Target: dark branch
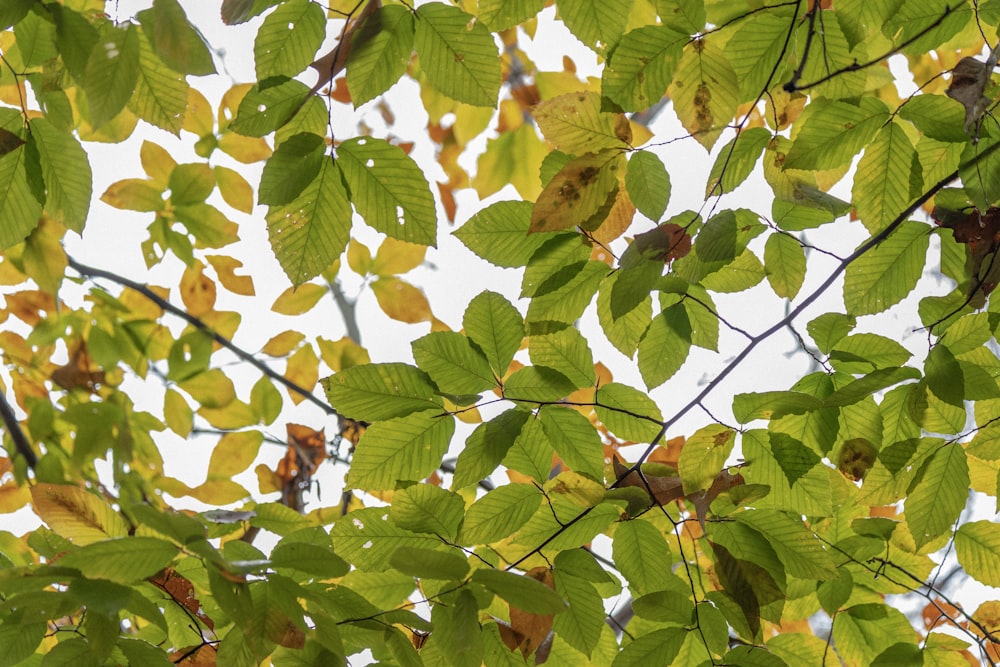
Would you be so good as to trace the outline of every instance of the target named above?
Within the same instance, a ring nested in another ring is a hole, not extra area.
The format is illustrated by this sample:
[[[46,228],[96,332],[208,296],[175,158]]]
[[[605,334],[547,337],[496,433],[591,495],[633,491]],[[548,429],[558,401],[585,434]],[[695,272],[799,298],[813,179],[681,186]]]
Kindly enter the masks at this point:
[[[38,459],[18,421],[12,407],[8,401],[4,393],[0,391],[0,415],[2,415],[3,422],[15,446],[17,452],[24,457],[29,468],[33,469],[37,466]]]

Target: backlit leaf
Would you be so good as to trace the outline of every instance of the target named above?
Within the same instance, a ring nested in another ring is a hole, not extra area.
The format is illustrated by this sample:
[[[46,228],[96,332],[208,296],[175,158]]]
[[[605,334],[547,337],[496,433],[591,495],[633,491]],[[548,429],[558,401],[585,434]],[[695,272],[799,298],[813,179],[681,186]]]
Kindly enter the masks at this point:
[[[365,365],[348,368],[322,381],[331,405],[346,416],[360,421],[376,421],[405,416],[415,412],[438,408],[440,404],[435,395],[435,388],[426,374],[414,367],[400,363],[386,363]]]
[[[628,146],[631,135],[627,120],[623,114],[601,112],[601,95],[589,92],[579,92],[564,95],[543,101],[533,109],[533,115],[542,133],[557,149],[570,154],[579,154],[613,148],[624,148]]]
[[[188,21],[183,9],[176,0],[155,0],[152,9],[139,12],[138,17],[150,39],[153,49],[159,57],[168,67],[183,74],[204,75],[212,74],[216,72],[208,46],[204,38]]]
[[[121,516],[99,497],[76,486],[38,483],[31,487],[31,493],[34,509],[42,519],[54,532],[78,545],[86,545],[111,538],[124,537],[128,531],[127,524]]]
[[[362,435],[352,459],[352,465],[348,474],[348,484],[352,487],[372,491],[393,489],[399,480],[420,480],[430,475],[438,466],[447,449],[455,428],[455,421],[452,417],[441,414],[440,410],[427,410],[402,417],[372,424]]]
[[[618,171],[622,164],[622,153],[612,148],[595,153],[588,153],[567,163],[544,188],[532,210],[530,231],[534,233],[558,231],[584,224],[603,207],[612,203],[618,187]]]
[[[604,2],[594,3],[584,0],[564,0],[560,7],[560,17],[572,33],[589,48],[600,54],[605,54],[609,49],[613,49],[624,33],[632,0],[609,0]]]
[[[858,217],[872,234],[879,232],[892,222],[920,192],[922,185],[922,174],[916,151],[907,136],[898,123],[892,122],[882,128],[866,149],[864,155],[858,164],[852,192]]]
[[[320,6],[307,0],[287,0],[265,18],[258,31],[254,44],[254,55],[257,77],[261,81],[276,76],[296,76],[310,64],[325,35],[326,18]]]
[[[669,201],[671,188],[669,175],[660,159],[653,153],[646,151],[636,151],[629,160],[625,178],[625,183],[629,196],[636,207],[642,214],[654,221],[659,221],[663,214]]]
[[[785,168],[794,169],[824,170],[837,168],[849,163],[858,152],[870,142],[889,117],[885,103],[876,98],[865,97],[857,104],[842,101],[821,99],[814,105],[810,105],[810,114],[801,120],[801,126],[784,163]]]
[[[239,104],[238,111],[230,126],[234,132],[251,137],[263,137],[287,123],[303,105],[307,97],[308,89],[304,84],[295,80],[281,77],[276,77],[254,85],[247,93]]]
[[[87,577],[110,580],[118,583],[127,584],[140,581],[155,574],[169,564],[179,553],[178,547],[166,541],[151,537],[132,536],[128,538],[119,538],[95,542],[69,553],[59,561],[62,566],[78,569]]]
[[[849,315],[862,315],[880,312],[896,304],[911,292],[922,274],[929,241],[928,226],[908,220],[902,224],[883,242],[850,264],[845,271],[844,300]]]
[[[299,315],[312,309],[329,290],[326,286],[313,283],[307,283],[294,287],[290,287],[280,294],[271,306],[271,311],[285,315]]]
[[[528,231],[531,225],[532,203],[524,201],[501,201],[493,204],[481,210],[454,233],[469,249],[484,259],[498,266],[507,267],[520,267],[525,266],[539,247],[546,242],[547,237],[542,235],[529,235]]]
[[[647,108],[659,101],[665,94],[683,46],[690,38],[665,26],[643,26],[625,34],[612,54],[611,60],[602,73],[602,93],[627,111],[639,111]]]
[[[686,360],[691,346],[691,324],[685,308],[678,304],[663,310],[658,316],[654,318],[638,346],[638,362],[640,372],[647,387],[652,389],[667,381],[679,370]]]
[[[347,58],[346,76],[352,102],[356,108],[386,91],[402,77],[412,54],[414,38],[414,15],[404,7],[391,5],[380,7],[367,17],[352,37],[351,48]]]
[[[764,264],[769,284],[778,296],[789,299],[794,299],[802,285],[806,270],[806,257],[802,245],[792,236],[778,233],[769,235],[765,244],[764,259]]]
[[[733,119],[738,103],[738,80],[736,75],[723,52],[710,39],[698,39],[687,45],[679,62],[669,89],[674,103],[674,108],[682,124],[689,133],[708,150],[713,146],[724,128]]]
[[[476,296],[469,304],[463,317],[463,326],[468,337],[485,355],[493,371],[498,376],[504,376],[525,334],[521,315],[503,296],[495,292],[485,291]]]
[[[478,106],[496,106],[501,76],[498,50],[488,29],[459,8],[441,3],[427,3],[416,10],[414,42],[421,66],[431,84],[441,92],[454,100]]]
[[[750,128],[742,132],[723,147],[711,169],[706,187],[706,196],[721,195],[732,191],[746,180],[754,168],[771,136],[765,128]]]
[[[465,395],[476,395],[496,385],[496,381],[487,360],[481,352],[473,347],[468,338],[457,332],[434,332],[412,342],[412,347],[414,358],[419,368],[428,374],[441,392],[458,396]]]
[[[139,79],[140,63],[139,28],[129,24],[123,28],[109,27],[101,35],[100,40],[91,53],[86,66],[85,88],[89,105],[91,125],[95,128],[99,128],[113,118],[121,111],[132,96]]]
[[[969,491],[969,471],[965,451],[961,445],[947,444],[938,448],[918,474],[907,499],[906,512],[906,521],[918,549],[934,540],[950,528],[965,507]]]
[[[658,407],[646,394],[626,385],[615,383],[611,383],[600,387],[597,393],[595,411],[602,422],[616,435],[621,438],[638,442],[650,442],[660,430],[659,422],[662,418]]]
[[[487,544],[506,537],[521,527],[535,512],[541,504],[542,496],[537,488],[528,484],[508,484],[492,490],[472,504],[467,511],[460,532],[461,544]]]
[[[962,524],[955,533],[955,544],[958,560],[968,574],[982,584],[995,587],[1000,584],[1000,526],[990,521],[983,520]]]
[[[59,131],[44,117],[31,119],[30,127],[40,157],[42,173],[46,188],[45,210],[54,218],[78,233],[83,230],[89,209],[92,190],[92,173],[87,155],[72,134]]]

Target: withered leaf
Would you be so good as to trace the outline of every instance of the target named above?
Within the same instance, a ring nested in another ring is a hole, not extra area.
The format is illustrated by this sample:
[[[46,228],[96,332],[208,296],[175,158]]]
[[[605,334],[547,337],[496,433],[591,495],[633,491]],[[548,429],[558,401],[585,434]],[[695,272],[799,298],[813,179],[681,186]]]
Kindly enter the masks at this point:
[[[587,223],[592,230],[600,225],[591,218],[604,207],[608,207],[608,214],[614,201],[613,194],[620,187],[617,174],[623,157],[619,150],[607,149],[594,153],[589,153],[569,161],[544,188],[533,208],[529,233],[559,231]]]
[[[936,207],[932,211],[931,216],[940,226],[952,230],[954,242],[967,246],[971,262],[970,281],[968,297],[970,305],[976,308],[983,307],[986,298],[996,287],[1000,279],[1000,261],[997,261],[997,252],[1000,248],[1000,208],[991,207],[984,213],[972,208],[971,212],[950,210]]]
[[[961,59],[952,71],[951,82],[945,93],[962,104],[966,110],[965,131],[975,138],[978,132],[978,124],[990,101],[983,94],[990,77],[992,68],[986,63],[981,62],[972,57],[966,57]]]

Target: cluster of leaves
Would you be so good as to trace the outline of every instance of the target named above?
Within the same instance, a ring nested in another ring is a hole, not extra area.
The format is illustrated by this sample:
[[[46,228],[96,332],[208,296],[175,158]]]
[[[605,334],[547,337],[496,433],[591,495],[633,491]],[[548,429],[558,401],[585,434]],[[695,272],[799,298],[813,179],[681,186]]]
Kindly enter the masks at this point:
[[[966,519],[970,489],[996,499],[1000,467],[999,307],[988,299],[1000,278],[1000,124],[988,113],[995,95],[981,51],[997,37],[1000,1],[890,1],[558,0],[554,18],[602,62],[602,77],[581,80],[568,58],[562,71],[542,71],[521,45],[538,31],[545,0],[434,2],[223,0],[222,19],[230,26],[256,19],[255,82],[231,86],[214,106],[188,79],[216,72],[212,51],[176,0],[154,0],[150,8],[115,23],[100,0],[11,0],[0,5],[0,280],[6,287],[0,343],[9,382],[0,401],[8,457],[0,459],[0,511],[32,507],[45,524],[22,537],[0,532],[0,664],[340,664],[365,651],[384,664],[489,664],[959,665],[1000,659],[1000,601],[965,611],[934,584],[946,564],[986,586],[1000,586],[1000,526]],[[240,238],[231,214],[250,214],[262,205],[272,252],[291,283],[271,310],[295,318],[329,295],[342,304],[341,271],[359,273],[387,316],[431,329],[411,342],[413,363],[371,363],[350,309],[344,310],[349,335],[335,341],[292,329],[276,334],[256,356],[237,346],[243,316],[216,308],[219,286],[236,299],[254,297],[253,268],[220,251]],[[152,218],[140,252],[148,267],[179,259],[177,293],[82,264],[62,249],[64,235],[84,230],[94,194],[86,142],[127,143],[141,121],[187,141],[199,160],[183,164],[149,138],[138,149],[145,176],[115,181],[99,201]],[[522,276],[519,303],[485,288],[466,306],[459,331],[438,319],[421,290],[400,276],[419,266],[467,187],[484,199],[501,191],[519,196],[482,207],[453,233],[474,255]],[[787,388],[732,395],[731,413],[686,435],[673,431],[760,344],[790,326],[816,365]],[[671,178],[662,158],[675,138],[651,130],[664,98],[688,136],[714,156],[701,209],[671,214]],[[383,95],[403,77],[417,83],[443,180],[433,189],[393,126]],[[251,467],[288,404],[278,387],[338,420],[332,444],[321,429],[286,422],[285,456],[256,466],[256,491],[233,479]],[[927,270],[940,273],[941,293],[919,294],[918,315],[928,334],[926,355],[878,332],[880,317],[912,294]],[[217,438],[203,483],[191,487],[163,470],[167,429],[183,439],[211,429]],[[684,369],[695,348],[730,358],[697,394],[661,406],[649,394]],[[715,300],[750,292],[788,306],[786,315],[752,335],[734,326]],[[869,238],[818,276],[804,234],[816,228],[862,228]],[[375,100],[391,130],[331,137],[331,117]],[[345,496],[333,505],[305,500],[320,466],[346,466]],[[591,349],[598,336],[635,363],[643,388],[616,381]],[[770,211],[723,207],[749,178],[768,186]],[[136,409],[127,385],[163,384],[160,414]],[[920,628],[885,601],[891,593],[928,599]],[[844,311],[814,315],[798,334],[799,315],[841,285]],[[261,372],[248,394],[236,390],[224,354]],[[890,58],[906,64],[920,91],[901,100]],[[385,237],[375,254],[351,235],[362,223]],[[264,163],[256,189],[232,164]],[[486,133],[473,174],[459,160]],[[745,344],[727,349],[719,324],[745,334]],[[575,325],[589,309],[600,324],[585,336]],[[173,508],[186,497],[214,507],[200,512]],[[312,88],[297,78],[311,65],[321,77]],[[262,530],[274,537],[270,548],[252,544]],[[283,375],[262,358],[288,358]]]

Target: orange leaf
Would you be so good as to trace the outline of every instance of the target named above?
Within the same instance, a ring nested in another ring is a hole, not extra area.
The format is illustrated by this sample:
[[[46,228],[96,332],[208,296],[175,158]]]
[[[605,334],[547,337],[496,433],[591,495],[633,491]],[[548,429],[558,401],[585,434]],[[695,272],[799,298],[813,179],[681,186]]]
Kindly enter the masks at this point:
[[[510,605],[510,630],[517,643],[512,649],[518,648],[526,658],[536,651],[549,635],[553,624],[553,615],[541,615],[525,611]],[[524,576],[533,578],[554,590],[554,580],[552,572],[549,568],[540,566],[532,569],[525,573]]]

